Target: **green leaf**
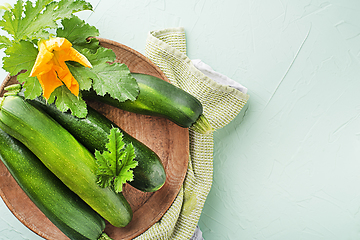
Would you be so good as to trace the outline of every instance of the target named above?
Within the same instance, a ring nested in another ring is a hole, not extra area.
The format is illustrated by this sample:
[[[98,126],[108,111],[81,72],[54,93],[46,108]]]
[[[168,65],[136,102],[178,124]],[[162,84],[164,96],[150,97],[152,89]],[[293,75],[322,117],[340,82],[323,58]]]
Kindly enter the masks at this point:
[[[11,35],[15,36],[18,29],[19,23],[21,19],[23,8],[23,2],[22,0],[18,0],[14,5],[14,7],[4,12],[2,19],[0,22],[0,27]]]
[[[4,51],[8,55],[3,58],[3,68],[13,76],[19,74],[16,79],[23,84],[25,98],[29,99],[33,99],[41,95],[42,89],[40,84],[36,77],[30,77],[29,75],[35,62],[38,53],[37,49],[32,42],[22,40],[22,41],[14,43]]]
[[[84,48],[88,49],[93,53],[95,53],[99,47],[99,42],[96,38],[87,39],[90,37],[95,37],[99,35],[99,31],[95,27],[85,23],[86,22],[75,16],[70,17],[72,18],[62,20],[63,28],[57,28],[57,37],[61,37],[65,38],[70,41],[75,49],[79,51]]]
[[[0,49],[10,47],[12,43],[11,44],[11,40],[10,40],[5,36],[0,36]]]
[[[93,74],[85,67],[78,63],[74,62],[67,62],[67,65],[70,71],[79,84],[80,91],[81,90],[88,90],[91,88],[92,84],[92,78]]]
[[[0,10],[9,10],[13,7],[8,3],[4,3],[3,5],[0,5]]]
[[[92,6],[84,0],[62,0],[59,2],[51,2],[42,13],[38,15],[35,22],[26,28],[22,34],[22,36],[30,36],[33,38],[37,37],[36,33],[37,33],[39,29],[52,28],[58,28],[56,21],[60,19],[70,18],[73,13],[85,10],[92,10]]]
[[[58,2],[50,0],[38,0],[35,5],[29,0],[24,3],[22,0],[18,0],[12,9],[5,12],[1,21],[0,22],[0,27],[11,35],[12,35],[15,41],[19,41],[23,39],[34,39],[44,35],[46,29],[56,28],[58,26],[56,21],[60,19],[70,18],[73,13],[84,10],[92,10],[92,6],[83,0],[62,0]]]
[[[119,158],[121,157],[121,153],[125,145],[125,144],[123,141],[123,134],[120,130],[116,128],[112,128],[108,137],[109,140],[107,144],[106,145],[108,152],[113,153],[111,156],[113,158],[111,162],[116,163]],[[114,170],[116,170],[116,164],[113,164]],[[114,171],[115,173],[117,172],[115,171]]]
[[[102,153],[96,150],[95,152],[95,156],[98,167],[97,172],[97,183],[102,187],[110,187],[117,193],[121,192],[125,183],[133,180],[133,169],[139,164],[135,159],[135,152],[134,148],[132,144],[125,145],[122,138],[124,134],[117,128],[112,128],[108,137],[108,142],[106,145],[107,150]]]
[[[12,76],[13,76],[17,74],[23,70],[27,70],[29,74],[35,62],[38,52],[33,43],[28,41],[19,41],[21,42],[16,42],[12,44],[13,45],[9,47],[4,51],[7,56],[3,58],[3,69],[7,71]]]
[[[87,107],[86,103],[80,96],[78,97],[71,93],[69,89],[64,85],[62,85],[55,89],[53,93],[51,94],[49,99],[48,102],[51,103],[55,102],[56,107],[61,111],[64,112],[70,110],[73,115],[79,118],[83,118],[86,117],[87,113]]]
[[[17,41],[18,40],[25,39],[27,35],[29,35],[38,32],[38,31],[43,28],[38,28],[36,27],[40,24],[37,20],[38,17],[43,10],[45,6],[51,2],[51,0],[40,0],[36,2],[36,3],[34,7],[31,1],[29,1],[25,2],[25,4],[24,17],[21,18],[17,17],[15,18],[19,19],[19,22],[17,30],[14,35],[14,39]],[[44,25],[44,29],[46,27],[51,27],[51,25]],[[54,27],[54,23],[52,21],[52,27]],[[30,38],[28,37],[28,39],[32,39]]]
[[[129,100],[134,101],[138,95],[139,91],[136,79],[130,74],[128,67],[124,64],[116,63],[111,64],[103,64],[95,65],[90,71],[94,73],[97,77],[93,79],[93,88],[98,94],[103,96],[107,93],[113,98],[117,99],[121,101]]]
[[[134,101],[137,97],[139,93],[139,90],[136,79],[131,75],[130,71],[126,65],[120,63],[114,62],[116,59],[115,53],[110,49],[105,48],[101,47],[94,55],[88,51],[84,51],[82,52],[92,64],[94,68],[88,69],[92,75],[93,84],[92,86],[96,93],[103,96],[107,93],[113,98],[122,101],[129,100]]]
[[[119,170],[114,180],[114,186],[115,192],[122,192],[122,188],[124,183],[126,183],[126,181],[133,181],[133,170],[130,170],[134,168],[138,165],[138,163],[135,159],[135,153],[134,148],[132,144],[130,144],[126,146],[122,159],[124,159],[120,162],[118,162],[118,166],[117,169]]]
[[[93,68],[88,68],[80,67],[75,63],[69,62],[68,66],[73,65],[69,69],[75,78],[82,82],[86,82],[87,78],[92,80],[92,87],[98,95],[102,95],[103,96],[108,93],[112,97],[121,101],[130,100],[132,101],[136,99],[139,93],[138,85],[136,79],[131,74],[129,69],[125,64],[117,63],[113,63],[116,59],[115,53],[110,49],[100,47],[94,55],[89,49],[84,49],[82,52],[92,64]],[[86,89],[85,87],[80,89]]]
[[[30,77],[28,76],[29,72],[25,72],[25,73],[20,74],[17,76],[17,80],[21,83],[23,83],[24,95],[25,98],[28,99],[34,99],[39,96],[40,96],[42,92],[42,88],[37,78],[35,77]]]
[[[113,176],[114,174],[111,170],[111,166],[108,165],[108,162],[104,156],[97,150],[95,150],[95,157],[97,161],[98,166],[97,173],[97,182],[100,186],[104,188],[112,186],[111,185],[113,180]]]
[[[53,12],[48,16],[52,16],[53,20],[63,19],[71,17],[72,13],[73,13],[85,10],[92,10],[92,5],[84,0],[62,0],[57,3],[55,2],[51,2],[55,4],[50,8],[45,10],[49,11],[48,10]]]

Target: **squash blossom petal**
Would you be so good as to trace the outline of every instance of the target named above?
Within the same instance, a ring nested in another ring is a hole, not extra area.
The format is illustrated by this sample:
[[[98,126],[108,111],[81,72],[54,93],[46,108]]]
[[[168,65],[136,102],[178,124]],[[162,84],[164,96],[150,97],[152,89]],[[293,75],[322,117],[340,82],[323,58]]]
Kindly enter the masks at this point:
[[[37,77],[42,87],[43,91],[43,95],[47,100],[53,91],[58,87],[64,84],[74,95],[78,96],[79,92],[79,85],[78,83],[71,73],[66,64],[65,61],[74,61],[79,63],[86,67],[92,68],[91,64],[86,57],[73,48],[71,43],[67,39],[58,37],[56,38],[51,38],[47,40],[41,40],[38,45],[39,52],[36,59],[35,63],[30,74],[31,77]]]

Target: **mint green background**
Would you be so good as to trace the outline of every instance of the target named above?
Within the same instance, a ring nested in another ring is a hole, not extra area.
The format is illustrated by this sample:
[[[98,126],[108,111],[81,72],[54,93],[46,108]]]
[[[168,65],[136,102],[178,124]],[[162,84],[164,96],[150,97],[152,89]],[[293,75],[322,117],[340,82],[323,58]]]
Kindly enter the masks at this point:
[[[92,0],[95,11],[78,14],[85,20],[99,29],[102,37],[120,42],[143,53],[148,32],[169,27],[183,26],[186,30],[188,55],[191,59],[199,58],[220,72],[248,87],[250,98],[242,112],[227,126],[215,132],[214,163],[214,179],[212,188],[204,207],[199,225],[206,240],[230,239],[259,240],[325,240],[360,239],[360,72],[360,0],[270,0],[266,1],[252,0],[185,0],[181,1],[149,0],[122,1],[118,0]],[[1,201],[0,206],[0,239],[41,239],[19,223]],[[5,79],[6,73],[0,70],[0,79]]]

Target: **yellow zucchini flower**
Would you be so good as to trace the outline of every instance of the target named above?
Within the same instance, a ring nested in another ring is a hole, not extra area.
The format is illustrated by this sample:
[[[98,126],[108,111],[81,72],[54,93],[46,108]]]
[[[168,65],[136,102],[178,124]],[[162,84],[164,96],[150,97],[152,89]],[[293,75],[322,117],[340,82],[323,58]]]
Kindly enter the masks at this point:
[[[79,85],[77,81],[73,76],[64,61],[74,61],[79,63],[86,67],[92,68],[91,63],[87,59],[87,58],[74,49],[71,44],[67,39],[58,37],[56,38],[51,38],[47,40],[40,40],[38,46],[39,53],[38,54],[34,65],[30,74],[31,77],[37,77],[42,87],[43,91],[43,96],[48,99],[53,91],[58,87],[64,84],[74,95],[78,96],[79,92]]]

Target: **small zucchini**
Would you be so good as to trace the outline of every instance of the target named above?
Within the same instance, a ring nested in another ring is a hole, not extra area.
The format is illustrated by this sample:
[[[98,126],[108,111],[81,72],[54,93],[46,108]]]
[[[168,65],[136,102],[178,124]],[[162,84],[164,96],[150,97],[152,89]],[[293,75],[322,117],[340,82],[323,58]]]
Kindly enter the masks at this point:
[[[100,239],[106,239],[103,231],[105,227],[105,223],[104,219],[61,182],[50,170],[46,168],[38,158],[27,148],[23,144],[0,129],[0,158],[18,184],[31,200],[47,217],[57,227],[69,238],[78,240],[85,239],[95,240]]]
[[[97,95],[93,90],[87,91],[82,91],[82,95],[83,99],[93,100],[105,103],[123,110],[140,114],[163,117],[182,127],[188,128],[194,124],[194,129],[202,133],[208,133],[213,131],[213,129],[202,114],[203,112],[203,107],[199,100],[185,91],[159,78],[149,75],[137,73],[132,73],[132,75],[137,81],[139,88],[139,94],[136,100],[132,101],[129,100],[121,102],[111,97],[107,94],[104,96]]]
[[[55,104],[47,104],[43,98],[38,98],[29,102],[34,106],[43,110],[67,130],[81,143],[89,150],[93,153],[97,150],[102,151],[106,150],[106,144],[108,140],[108,136],[112,127],[119,128],[123,134],[123,140],[125,144],[132,143],[134,148],[136,157],[135,158],[138,162],[138,166],[133,169],[134,176],[134,180],[128,183],[139,190],[146,192],[153,192],[159,189],[164,185],[166,178],[166,174],[162,163],[158,155],[145,145],[124,131],[114,123],[94,109],[88,106],[88,114],[86,118],[78,118],[67,112],[62,112],[56,108]]]
[[[96,182],[96,173],[97,165],[93,154],[81,144],[66,130],[58,123],[42,111],[36,108],[19,96],[5,96],[0,107],[0,127],[7,133],[21,142],[41,160],[45,166],[57,176],[68,188],[74,192],[106,220],[115,227],[124,227],[132,220],[132,211],[129,204],[121,193],[117,194],[109,188],[101,188]]]

